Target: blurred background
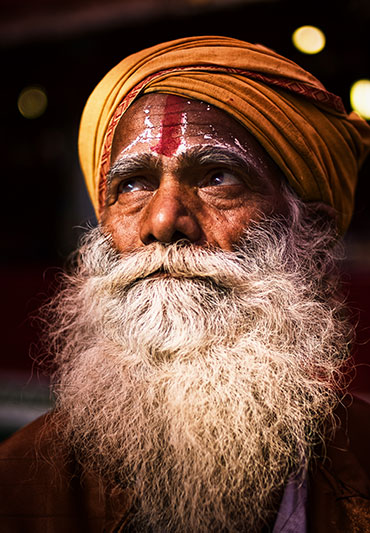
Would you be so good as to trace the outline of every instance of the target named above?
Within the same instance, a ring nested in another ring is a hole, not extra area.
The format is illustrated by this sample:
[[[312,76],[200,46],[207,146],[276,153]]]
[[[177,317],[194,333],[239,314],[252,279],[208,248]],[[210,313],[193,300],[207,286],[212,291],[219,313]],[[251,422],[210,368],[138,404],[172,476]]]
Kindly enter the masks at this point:
[[[360,94],[363,116],[370,104],[370,97],[366,90],[370,82],[370,2],[366,0],[331,1],[231,0],[82,0],[1,0],[0,38],[2,74],[0,107],[2,191],[1,259],[0,264],[2,346],[0,364],[0,438],[5,437],[49,408],[50,402],[47,377],[38,371],[33,359],[38,352],[38,326],[30,319],[55,288],[58,273],[76,244],[83,228],[96,222],[84,186],[77,155],[77,139],[79,120],[85,101],[96,84],[106,72],[128,54],[163,41],[185,36],[213,34],[225,35],[263,44],[292,59],[318,77],[330,91],[340,95],[348,111],[355,105],[349,94],[355,81],[366,80],[356,91]],[[343,278],[358,331],[354,354],[359,367],[351,389],[370,398],[370,348],[368,342],[370,338],[370,161],[366,162],[361,173],[356,200],[356,211],[346,239],[347,259],[343,265]],[[316,30],[306,29],[295,32],[303,26],[313,26]]]

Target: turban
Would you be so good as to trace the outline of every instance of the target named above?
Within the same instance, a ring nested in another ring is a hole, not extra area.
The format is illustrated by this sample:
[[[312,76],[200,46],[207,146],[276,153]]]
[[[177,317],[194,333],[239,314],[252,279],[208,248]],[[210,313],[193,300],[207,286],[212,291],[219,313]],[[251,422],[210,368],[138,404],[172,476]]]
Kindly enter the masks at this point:
[[[225,111],[237,120],[257,139],[281,170],[294,190],[305,201],[322,202],[335,209],[339,231],[344,232],[351,219],[358,171],[370,147],[370,126],[354,112],[347,114],[340,98],[328,92],[316,78],[291,61],[265,47],[226,37],[203,36],[176,40],[154,46],[129,56],[112,69],[97,86],[89,98],[82,115],[79,136],[79,153],[81,166],[98,220],[104,203],[105,182],[110,163],[110,153],[115,127],[125,111],[141,94],[166,93],[204,101]]]

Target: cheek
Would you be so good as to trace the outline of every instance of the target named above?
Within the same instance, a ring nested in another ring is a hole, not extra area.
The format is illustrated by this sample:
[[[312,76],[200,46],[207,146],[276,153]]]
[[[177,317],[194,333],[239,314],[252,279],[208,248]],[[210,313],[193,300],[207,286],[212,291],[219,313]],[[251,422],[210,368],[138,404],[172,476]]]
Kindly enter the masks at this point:
[[[121,217],[111,213],[105,213],[102,219],[101,225],[104,233],[111,237],[114,248],[122,253],[133,251],[137,246],[137,231],[133,228],[137,228],[137,223],[131,222]]]
[[[245,230],[248,226],[250,221],[251,220],[247,221],[243,218],[242,220],[232,220],[222,226],[220,230],[220,238],[223,242],[222,249],[233,250],[235,245],[239,244]]]
[[[239,210],[231,210],[220,212],[213,212],[211,216],[207,216],[203,221],[203,228],[207,241],[211,246],[215,246],[227,251],[233,251],[236,244],[239,244],[240,240],[243,236],[244,232],[255,217],[250,209],[243,208]]]
[[[261,220],[274,214],[283,214],[283,210],[276,208],[274,201],[274,197],[268,198],[255,197],[253,198],[249,197],[244,204],[236,208],[218,212],[214,214],[212,222],[209,227],[218,245],[224,249],[233,250],[235,245],[238,245],[245,232],[252,224],[260,222]]]

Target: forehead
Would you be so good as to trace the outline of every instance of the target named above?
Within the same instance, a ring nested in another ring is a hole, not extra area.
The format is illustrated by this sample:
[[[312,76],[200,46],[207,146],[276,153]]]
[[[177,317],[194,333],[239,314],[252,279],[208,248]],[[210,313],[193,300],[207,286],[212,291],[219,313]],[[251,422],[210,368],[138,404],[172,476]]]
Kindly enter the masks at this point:
[[[172,157],[178,155],[186,149],[204,145],[219,146],[235,151],[242,151],[244,156],[253,161],[255,165],[271,169],[280,174],[279,170],[253,136],[237,121],[226,112],[207,103],[167,94],[150,94],[143,96],[133,103],[120,120],[117,126],[112,144],[111,163],[115,162],[119,156],[137,154],[149,152],[160,157]]]

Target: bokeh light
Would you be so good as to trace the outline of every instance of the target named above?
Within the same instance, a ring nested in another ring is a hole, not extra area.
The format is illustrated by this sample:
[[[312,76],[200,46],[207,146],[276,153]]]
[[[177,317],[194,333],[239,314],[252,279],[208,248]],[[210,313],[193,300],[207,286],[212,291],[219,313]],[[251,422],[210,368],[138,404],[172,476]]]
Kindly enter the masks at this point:
[[[22,116],[29,119],[34,119],[40,117],[45,111],[47,107],[47,96],[45,91],[42,87],[36,86],[30,86],[23,89],[20,94],[18,98],[18,109]]]
[[[370,79],[362,79],[355,82],[352,86],[350,90],[350,100],[352,108],[360,115],[364,118],[370,120]]]
[[[325,35],[322,30],[316,27],[307,25],[296,29],[292,36],[292,40],[295,47],[300,51],[307,54],[316,54],[322,51],[325,46],[326,42]]]

